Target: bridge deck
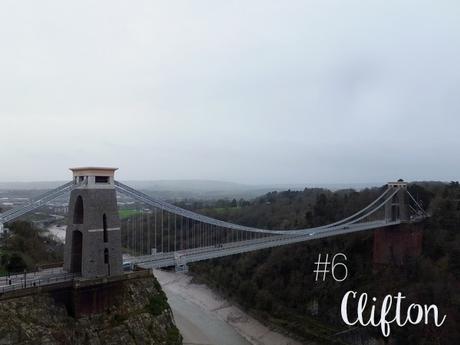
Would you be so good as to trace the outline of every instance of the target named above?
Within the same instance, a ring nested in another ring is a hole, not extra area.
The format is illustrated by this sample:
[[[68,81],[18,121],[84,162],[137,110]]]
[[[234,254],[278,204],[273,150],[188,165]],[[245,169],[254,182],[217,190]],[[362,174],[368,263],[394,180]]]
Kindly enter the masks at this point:
[[[159,253],[152,255],[133,257],[126,261],[145,269],[171,267],[178,265],[178,256],[183,264],[189,263],[232,255],[290,244],[334,236],[344,234],[368,230],[397,225],[401,223],[400,221],[391,222],[379,221],[375,221],[314,232],[306,235],[279,235],[251,240],[228,243],[215,246],[211,246],[189,249],[176,252]],[[44,286],[74,281],[78,276],[65,272],[62,267],[42,270],[37,272],[0,277],[0,294],[28,288]]]
[[[401,223],[400,221],[390,222],[378,221],[333,228],[326,230],[314,232],[306,235],[279,235],[252,240],[228,243],[220,246],[212,246],[190,249],[177,252],[159,253],[155,255],[134,257],[129,261],[143,268],[158,268],[175,266],[178,255],[184,263],[188,263],[237,254],[295,243],[355,232],[368,230],[397,225]]]

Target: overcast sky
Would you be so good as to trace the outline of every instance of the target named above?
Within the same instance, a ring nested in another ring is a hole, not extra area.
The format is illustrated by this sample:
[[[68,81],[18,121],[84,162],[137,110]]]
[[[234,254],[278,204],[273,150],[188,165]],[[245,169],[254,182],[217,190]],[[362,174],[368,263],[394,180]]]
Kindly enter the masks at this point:
[[[69,167],[90,165],[119,167],[118,179],[213,179],[255,184],[285,183],[378,182],[397,178],[455,180],[460,178],[460,1],[354,1],[348,0],[226,1],[30,1],[2,0],[0,6],[0,181],[61,180],[70,178]]]

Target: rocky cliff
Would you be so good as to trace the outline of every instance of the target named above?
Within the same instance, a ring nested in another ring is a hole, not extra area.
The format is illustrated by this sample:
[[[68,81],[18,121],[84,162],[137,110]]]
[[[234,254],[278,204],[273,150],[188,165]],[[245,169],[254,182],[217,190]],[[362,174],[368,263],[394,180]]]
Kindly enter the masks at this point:
[[[122,282],[123,286],[116,301],[105,312],[77,318],[70,316],[65,303],[58,302],[52,293],[41,293],[15,298],[0,301],[0,344],[44,344],[48,345],[61,344],[86,344],[90,345],[127,344],[182,344],[181,336],[175,325],[166,297],[156,279],[152,276]]]

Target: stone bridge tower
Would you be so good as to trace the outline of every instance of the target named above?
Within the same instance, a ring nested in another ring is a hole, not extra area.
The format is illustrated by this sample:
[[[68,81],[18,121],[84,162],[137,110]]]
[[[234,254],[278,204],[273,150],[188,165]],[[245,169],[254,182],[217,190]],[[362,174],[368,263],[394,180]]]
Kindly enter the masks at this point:
[[[409,215],[407,195],[407,183],[402,180],[398,180],[397,182],[388,182],[388,189],[390,189],[390,193],[398,189],[400,190],[394,195],[392,199],[388,201],[385,205],[385,218],[387,222],[391,222],[395,221],[400,220],[404,222],[409,221]]]
[[[389,193],[397,192],[385,205],[385,218],[387,222],[401,221],[401,223],[390,227],[386,227],[374,231],[373,258],[374,269],[378,270],[388,264],[402,266],[413,263],[422,254],[423,232],[422,224],[414,223],[409,223],[410,219],[407,189],[407,183],[402,180],[388,183]]]
[[[69,272],[80,274],[84,278],[91,278],[118,275],[122,274],[122,260],[120,223],[118,212],[114,176],[115,168],[85,167],[87,168],[72,168],[73,180],[76,187],[71,193],[70,198],[64,257],[64,269]]]

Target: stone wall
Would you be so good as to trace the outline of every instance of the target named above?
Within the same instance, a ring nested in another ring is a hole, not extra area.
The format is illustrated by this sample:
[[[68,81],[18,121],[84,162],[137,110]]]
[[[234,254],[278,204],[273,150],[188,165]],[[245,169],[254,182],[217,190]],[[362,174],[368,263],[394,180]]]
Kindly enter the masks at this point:
[[[422,250],[423,232],[420,224],[403,224],[374,231],[373,262],[374,266],[389,264],[392,264],[398,266],[402,266],[413,260],[418,258],[421,254]]]

